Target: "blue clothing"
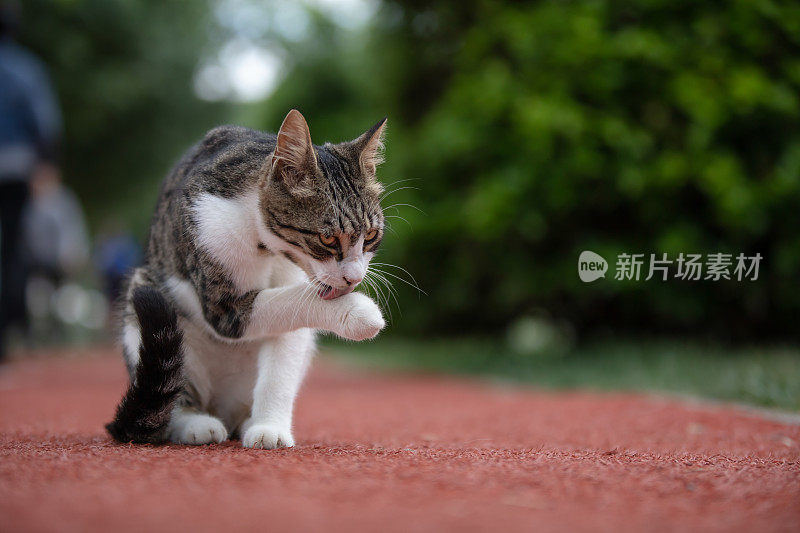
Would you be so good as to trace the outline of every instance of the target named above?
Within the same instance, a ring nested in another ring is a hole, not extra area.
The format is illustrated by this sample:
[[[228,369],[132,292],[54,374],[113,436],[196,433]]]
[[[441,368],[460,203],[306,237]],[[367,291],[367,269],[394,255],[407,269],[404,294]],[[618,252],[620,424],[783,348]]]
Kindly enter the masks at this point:
[[[12,41],[5,39],[0,41],[0,182],[12,180],[27,180],[38,161],[51,161],[55,158],[61,131],[61,117],[57,101],[44,65],[30,53]]]
[[[141,250],[135,239],[130,234],[119,234],[102,240],[98,247],[97,262],[99,270],[106,276],[127,276],[141,261]]]

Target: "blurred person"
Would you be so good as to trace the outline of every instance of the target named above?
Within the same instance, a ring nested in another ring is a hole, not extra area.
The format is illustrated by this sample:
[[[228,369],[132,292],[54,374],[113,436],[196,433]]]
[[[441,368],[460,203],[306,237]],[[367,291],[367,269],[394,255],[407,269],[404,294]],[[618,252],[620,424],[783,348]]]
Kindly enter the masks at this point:
[[[19,23],[19,3],[0,0],[0,257],[0,361],[3,357],[8,326],[16,322],[25,323],[25,273],[21,250],[22,219],[24,209],[29,197],[29,182],[41,179],[47,180],[57,173],[56,156],[61,130],[61,118],[59,108],[44,65],[31,53],[16,43],[13,38]]]
[[[97,244],[95,261],[97,269],[102,275],[107,298],[112,305],[122,294],[124,287],[125,281],[135,267],[141,263],[142,251],[137,241],[131,232],[117,221],[111,221],[106,224],[106,228],[98,239]]]
[[[47,172],[40,170],[31,184],[31,198],[23,213],[23,254],[27,272],[43,274],[59,284],[65,277],[74,277],[85,267],[89,253],[89,244],[82,207],[77,198],[61,181],[60,176],[53,167]]]
[[[40,332],[57,339],[62,335],[61,322],[52,320],[51,303],[57,290],[70,281],[75,280],[85,267],[89,256],[89,241],[82,208],[77,198],[63,183],[55,167],[49,167],[49,171],[40,168],[30,186],[31,198],[23,213],[21,254],[24,260],[24,269],[27,279],[26,286],[28,310],[31,319],[38,319]]]

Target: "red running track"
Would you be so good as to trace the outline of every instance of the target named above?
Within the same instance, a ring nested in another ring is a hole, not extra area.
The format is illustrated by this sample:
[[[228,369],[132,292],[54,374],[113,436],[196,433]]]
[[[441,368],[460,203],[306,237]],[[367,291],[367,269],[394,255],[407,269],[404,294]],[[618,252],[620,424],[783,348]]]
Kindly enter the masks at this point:
[[[706,406],[644,395],[573,392],[542,392],[424,376],[389,376],[357,372],[320,359],[300,395],[296,416],[297,448],[274,451],[245,450],[236,442],[204,447],[118,445],[102,431],[126,385],[121,359],[109,349],[70,358],[38,358],[0,366],[0,531],[94,532],[187,531],[699,531],[800,531],[800,425],[769,420],[734,407]]]

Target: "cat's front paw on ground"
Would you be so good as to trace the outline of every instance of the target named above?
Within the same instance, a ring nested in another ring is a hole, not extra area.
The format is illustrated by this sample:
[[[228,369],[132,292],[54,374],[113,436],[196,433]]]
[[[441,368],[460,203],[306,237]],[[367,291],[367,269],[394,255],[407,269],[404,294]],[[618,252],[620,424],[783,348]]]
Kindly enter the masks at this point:
[[[385,327],[385,322],[379,307],[374,301],[364,294],[354,292],[341,298],[344,300],[343,305],[346,306],[344,316],[339,329],[336,333],[344,338],[355,341],[360,341],[373,338]]]
[[[190,445],[199,445],[215,443],[220,443],[226,440],[228,436],[227,431],[222,422],[218,419],[209,415],[201,414],[191,414],[187,415],[181,415],[182,418],[175,423],[170,433],[170,440],[176,443]]]
[[[242,445],[247,448],[266,449],[272,449],[284,447],[293,447],[295,443],[290,430],[289,429],[270,424],[254,424],[246,430],[242,439]]]

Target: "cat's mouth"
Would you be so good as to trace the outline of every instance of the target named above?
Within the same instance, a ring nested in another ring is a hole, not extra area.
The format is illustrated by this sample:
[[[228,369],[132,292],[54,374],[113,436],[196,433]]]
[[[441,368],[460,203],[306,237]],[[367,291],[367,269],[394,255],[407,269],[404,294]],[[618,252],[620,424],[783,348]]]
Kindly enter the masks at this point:
[[[326,284],[322,284],[322,286],[319,290],[318,293],[321,298],[325,300],[332,300],[352,292],[355,287],[354,285],[342,288],[335,288],[331,286]]]

